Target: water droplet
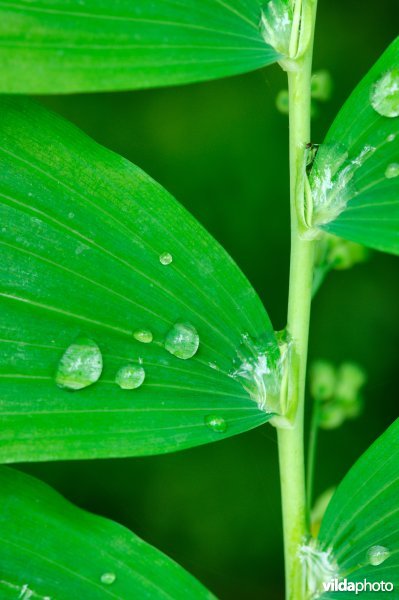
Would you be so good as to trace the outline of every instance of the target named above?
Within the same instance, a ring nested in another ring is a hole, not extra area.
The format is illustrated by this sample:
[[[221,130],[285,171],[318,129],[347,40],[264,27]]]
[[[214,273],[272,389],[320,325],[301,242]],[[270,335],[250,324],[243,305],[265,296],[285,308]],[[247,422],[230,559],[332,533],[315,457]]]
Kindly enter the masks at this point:
[[[386,169],[385,173],[385,177],[389,179],[395,178],[399,176],[399,163],[391,163]]]
[[[55,379],[58,386],[64,388],[74,390],[78,390],[86,387],[96,382],[100,377],[103,366],[103,362],[101,352],[97,344],[91,339],[84,337],[79,337],[66,350],[60,360]]]
[[[372,106],[376,112],[385,117],[395,117],[399,116],[399,68],[395,68],[384,74],[373,86],[370,99]]]
[[[209,362],[208,365],[211,369],[216,370],[217,370],[218,372],[219,368],[217,364],[213,362]]]
[[[151,331],[146,329],[141,329],[134,332],[133,335],[136,340],[143,343],[151,343],[153,340],[153,335]]]
[[[68,218],[71,219],[72,219],[76,216],[75,215],[73,212],[69,212],[68,214]]]
[[[100,579],[103,584],[107,585],[111,585],[115,582],[116,578],[116,576],[115,574],[111,572],[107,572],[102,574]]]
[[[385,546],[376,545],[368,549],[367,554],[367,558],[369,563],[373,566],[377,566],[381,564],[390,557],[390,551]]]
[[[396,136],[395,134],[391,134],[387,136],[386,141],[389,142],[393,142],[395,140]]]
[[[187,322],[177,322],[170,330],[167,335],[165,341],[165,349],[176,357],[184,360],[192,358],[197,352],[199,345],[199,336],[194,326]]]
[[[172,255],[170,253],[166,252],[163,252],[159,257],[161,264],[166,266],[172,263],[173,259]]]
[[[119,385],[121,389],[129,390],[138,388],[143,384],[145,377],[145,369],[141,366],[137,366],[133,364],[129,364],[120,368],[117,373],[115,378],[115,382]]]
[[[209,415],[205,417],[205,423],[207,427],[218,433],[225,433],[228,427],[226,422],[225,419],[216,415]]]

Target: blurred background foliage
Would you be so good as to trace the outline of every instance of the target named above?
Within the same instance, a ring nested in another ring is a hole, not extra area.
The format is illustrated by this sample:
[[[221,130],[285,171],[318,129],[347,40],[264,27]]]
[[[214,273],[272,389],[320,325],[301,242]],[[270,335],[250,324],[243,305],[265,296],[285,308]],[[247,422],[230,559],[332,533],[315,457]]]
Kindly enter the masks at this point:
[[[137,164],[173,193],[229,251],[262,297],[277,330],[285,326],[289,256],[288,169],[287,118],[276,111],[274,98],[285,85],[285,76],[277,66],[252,74],[199,85],[131,93],[99,94],[41,98],[42,102],[75,123],[96,140]],[[222,599],[283,598],[283,571],[277,452],[274,430],[268,425],[250,433],[219,443],[171,455],[136,459],[71,462],[23,465],[19,467],[45,480],[77,505],[120,522],[181,563]],[[347,422],[340,430],[321,432],[316,474],[316,495],[337,484],[354,461],[397,416],[398,389],[397,385],[399,334],[398,306],[399,288],[399,259],[374,252],[369,262],[346,271],[330,275],[314,301],[309,358],[325,358],[337,363],[350,359],[363,365],[368,373],[365,408],[360,420]],[[320,0],[314,67],[330,70],[334,80],[333,100],[320,106],[319,117],[313,122],[313,143],[321,142],[330,123],[347,96],[397,33],[399,10],[397,0],[362,0]]]

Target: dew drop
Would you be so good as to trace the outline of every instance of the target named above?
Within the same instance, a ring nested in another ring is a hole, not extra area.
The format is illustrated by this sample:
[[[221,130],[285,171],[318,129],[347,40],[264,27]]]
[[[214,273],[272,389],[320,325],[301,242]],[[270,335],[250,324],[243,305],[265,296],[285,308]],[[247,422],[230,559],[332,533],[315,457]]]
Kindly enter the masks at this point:
[[[110,572],[107,572],[102,574],[100,579],[103,584],[107,585],[111,585],[115,582],[116,578],[116,576],[114,573]]]
[[[386,169],[385,173],[385,177],[389,179],[395,178],[399,176],[399,163],[390,163]]]
[[[134,338],[138,341],[144,343],[151,343],[153,340],[153,335],[151,331],[146,329],[139,329],[141,330],[136,330],[133,334]]]
[[[206,426],[212,430],[213,431],[218,433],[222,433],[226,432],[228,426],[224,418],[220,417],[216,415],[209,415],[204,418]]]
[[[163,252],[159,257],[161,264],[166,266],[172,263],[173,259],[172,255],[170,253],[166,252]]]
[[[76,216],[75,215],[73,212],[69,212],[68,214],[68,218],[71,219],[72,219]]]
[[[395,134],[391,134],[387,136],[386,141],[388,142],[392,142],[394,141],[396,137]]]
[[[86,387],[96,382],[100,377],[103,366],[103,362],[100,349],[94,341],[85,337],[79,337],[65,351],[59,362],[55,380],[57,385],[62,388],[66,388],[72,390],[78,390]]]
[[[170,353],[178,358],[185,360],[193,357],[197,352],[199,345],[199,336],[194,326],[187,322],[177,322],[170,330],[167,334],[165,340],[165,349]]]
[[[395,117],[399,116],[399,68],[395,68],[384,74],[373,86],[370,99],[372,106],[376,112],[385,117]]]
[[[370,565],[374,566],[378,566],[384,562],[388,559],[390,555],[390,551],[385,547],[380,545],[376,545],[368,549],[367,554],[367,558]]]
[[[141,366],[137,366],[133,364],[129,364],[120,368],[117,373],[115,377],[115,383],[122,389],[128,390],[135,389],[139,387],[143,384],[145,377],[145,369]]]

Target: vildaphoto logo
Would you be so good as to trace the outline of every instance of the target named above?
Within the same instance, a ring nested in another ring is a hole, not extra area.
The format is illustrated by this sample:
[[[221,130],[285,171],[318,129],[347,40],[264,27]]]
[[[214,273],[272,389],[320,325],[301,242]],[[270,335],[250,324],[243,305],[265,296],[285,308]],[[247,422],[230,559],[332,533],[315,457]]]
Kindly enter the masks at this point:
[[[370,582],[365,579],[362,581],[355,582],[347,580],[346,578],[342,580],[336,578],[331,580],[328,582],[323,582],[324,592],[353,592],[357,594],[364,592],[391,592],[394,590],[394,586],[392,582],[387,582],[383,581],[377,582]]]

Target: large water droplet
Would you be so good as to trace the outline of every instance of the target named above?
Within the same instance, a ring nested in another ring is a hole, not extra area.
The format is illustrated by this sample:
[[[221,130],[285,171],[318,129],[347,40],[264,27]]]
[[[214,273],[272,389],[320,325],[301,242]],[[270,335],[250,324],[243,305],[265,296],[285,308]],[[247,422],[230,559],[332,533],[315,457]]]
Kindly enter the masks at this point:
[[[384,74],[373,86],[370,99],[372,106],[376,112],[385,117],[395,117],[399,116],[399,68],[395,68]]]
[[[399,163],[391,163],[386,169],[385,173],[385,177],[389,179],[395,178],[399,176]]]
[[[204,418],[206,426],[212,430],[213,431],[218,433],[222,433],[226,432],[228,426],[224,418],[220,417],[216,415],[209,415]]]
[[[369,548],[367,552],[367,558],[369,563],[373,566],[377,566],[381,564],[390,557],[390,551],[385,547],[380,545],[376,545]]]
[[[96,382],[100,377],[103,366],[103,362],[101,352],[97,344],[92,340],[85,337],[79,337],[69,346],[60,359],[55,379],[58,386],[64,388],[74,390],[78,390],[86,387]]]
[[[128,364],[120,368],[117,373],[115,377],[115,382],[123,389],[128,390],[135,389],[139,387],[143,384],[145,377],[145,371],[143,367],[132,364]]]
[[[163,252],[159,257],[161,264],[166,266],[172,263],[173,259],[172,255],[168,252]]]
[[[151,343],[153,340],[153,335],[151,331],[146,329],[142,329],[135,331],[133,335],[136,340],[143,343]]]
[[[196,354],[199,346],[199,336],[194,326],[187,322],[177,322],[168,333],[165,340],[165,349],[172,354],[177,357],[184,360],[191,358]]]
[[[107,572],[102,574],[100,579],[103,584],[107,585],[111,585],[115,582],[116,578],[116,576],[115,574],[111,572]]]

